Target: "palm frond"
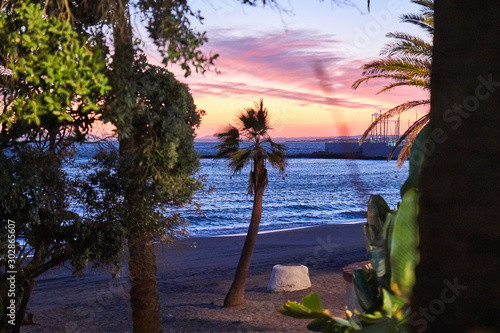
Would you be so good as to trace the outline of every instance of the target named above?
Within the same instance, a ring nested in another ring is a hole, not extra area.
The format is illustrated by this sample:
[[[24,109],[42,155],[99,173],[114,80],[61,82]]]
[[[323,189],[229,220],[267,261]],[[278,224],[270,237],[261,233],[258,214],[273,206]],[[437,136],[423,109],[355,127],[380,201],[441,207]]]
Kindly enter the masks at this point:
[[[362,75],[373,75],[383,73],[393,73],[397,75],[405,74],[411,76],[429,76],[432,66],[430,59],[423,57],[424,58],[417,57],[404,56],[400,57],[396,57],[384,59],[380,59],[361,66],[364,70]]]
[[[240,142],[241,142],[240,137],[240,132],[236,127],[232,126],[228,126],[224,132],[220,132],[215,134],[219,142],[215,147],[217,151],[216,158],[226,157],[239,150]]]
[[[390,84],[381,89],[377,94],[379,94],[390,90],[396,87],[403,86],[416,86],[425,89],[430,89],[430,83],[426,80],[413,79],[409,79],[402,82],[401,82]]]
[[[248,108],[243,110],[238,116],[238,117],[242,125],[241,131],[249,137],[262,136],[272,128],[269,125],[269,120],[268,109],[263,107],[263,101],[262,99],[257,103],[255,104],[255,108]]]
[[[416,137],[422,128],[427,124],[430,119],[430,114],[425,114],[409,127],[396,143],[394,147],[391,151],[387,159],[389,161],[391,160],[394,153],[404,140],[406,139],[405,145],[403,147],[398,156],[397,163],[398,170],[402,167],[404,163],[409,157],[413,143]]]
[[[263,100],[264,99],[260,99],[258,103],[255,103],[256,109],[257,107],[257,112],[256,117],[258,122],[261,126],[266,132],[270,130],[271,128],[269,124],[269,120],[268,109],[264,107]]]
[[[422,39],[405,33],[398,32],[387,33],[386,37],[391,38],[395,40],[394,42],[388,43],[384,46],[380,53],[381,55],[389,57],[399,57],[403,56],[420,57],[427,57],[429,62],[431,62],[432,52],[432,44]]]
[[[217,157],[230,157],[229,165],[235,173],[241,171],[246,164],[250,163],[253,157],[255,165],[260,165],[268,159],[272,167],[277,169],[282,173],[286,166],[286,146],[272,141],[268,133],[271,128],[269,118],[268,110],[264,106],[262,98],[258,103],[255,103],[255,109],[251,108],[244,109],[238,116],[238,126],[229,126],[227,130],[221,133],[214,135],[221,141],[216,147],[218,150]],[[263,168],[259,167],[259,175],[255,175],[255,171],[250,170],[248,194],[253,194],[255,190],[263,190],[267,184],[267,170],[263,164]],[[248,143],[251,144],[244,149],[240,148],[240,143]]]
[[[396,77],[399,82],[394,83],[384,86],[381,90],[376,93],[379,94],[394,88],[398,86],[417,86],[424,89],[430,89],[430,84],[429,80],[425,77],[419,78],[413,78],[406,76],[401,75]],[[365,78],[359,79],[353,84],[352,88],[357,89],[361,83],[366,82],[370,80],[375,79],[391,78],[396,80],[394,75],[384,74],[375,75],[369,76]]]
[[[288,148],[284,145],[273,141],[270,137],[266,137],[263,141],[264,143],[268,143],[271,150],[275,151],[278,150],[283,152],[286,153],[287,149]]]
[[[265,147],[267,157],[272,167],[279,170],[282,174],[284,171],[287,164],[286,161],[286,154],[287,148],[285,145],[274,142],[269,136],[263,140],[263,143],[267,143],[269,147]]]
[[[425,100],[421,100],[406,102],[399,105],[383,113],[378,117],[375,120],[365,131],[359,141],[360,145],[365,141],[367,137],[376,126],[381,122],[389,119],[399,115],[404,112],[409,110],[415,107],[430,104],[430,99]]]
[[[233,152],[230,156],[230,161],[229,165],[231,169],[232,169],[234,173],[240,172],[243,168],[246,165],[251,162],[252,154],[253,151],[252,148],[247,148],[249,149],[240,150]]]
[[[429,59],[422,58],[399,57],[376,60],[363,66],[364,71],[362,74],[364,77],[357,80],[353,83],[352,88],[357,89],[361,84],[361,83],[370,81],[374,79],[389,79],[401,83],[407,82],[407,85],[419,85],[424,88],[430,88],[430,83],[431,63]],[[389,89],[383,89],[377,93],[388,90]],[[384,88],[392,86],[390,84]]]
[[[241,124],[241,127],[242,131],[247,131],[252,129],[257,126],[255,113],[256,114],[255,110],[251,108],[247,108],[242,111],[241,112],[237,117]]]
[[[276,169],[282,174],[283,174],[287,165],[286,159],[286,155],[283,151],[277,150],[273,152],[267,152],[267,157],[272,167]]]
[[[434,24],[433,19],[430,19],[424,15],[420,14],[406,14],[401,17],[401,22],[406,23],[411,23],[420,27],[426,31],[429,35],[429,36],[433,36],[434,34]]]
[[[434,10],[434,1],[432,0],[412,0],[413,3],[420,5],[424,7],[423,11],[427,10],[425,9],[426,7],[428,11],[429,10],[433,12]]]
[[[380,54],[386,57],[363,65],[362,77],[353,83],[352,88],[357,89],[362,83],[377,79],[387,79],[391,81],[376,94],[388,91],[400,86],[416,86],[426,90],[430,89],[432,64],[432,42],[401,32],[394,32],[386,35],[393,40],[384,46]],[[434,34],[434,2],[430,0],[411,0],[416,4],[423,6],[419,14],[406,14],[401,17],[401,22],[413,24],[423,29],[431,38]],[[429,120],[428,113],[415,122],[398,140],[388,159],[390,160],[395,150],[405,141],[405,144],[398,157],[398,168],[400,168],[408,157],[413,141],[420,130]],[[429,104],[431,100],[412,101],[401,104],[381,114],[366,130],[359,141],[360,145],[364,142],[373,129],[380,123],[417,106]]]

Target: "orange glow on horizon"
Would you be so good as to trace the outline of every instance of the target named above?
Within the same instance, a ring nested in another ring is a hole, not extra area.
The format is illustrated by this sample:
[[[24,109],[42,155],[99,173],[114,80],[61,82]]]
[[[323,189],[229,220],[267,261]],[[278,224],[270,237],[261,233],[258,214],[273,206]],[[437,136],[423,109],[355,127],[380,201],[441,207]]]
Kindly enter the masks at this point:
[[[373,113],[378,113],[385,111],[399,103],[388,101],[385,108],[351,108],[314,104],[306,104],[284,99],[278,99],[270,97],[249,95],[245,96],[223,97],[208,97],[196,98],[196,93],[193,93],[198,108],[206,110],[206,114],[203,118],[201,127],[197,131],[197,137],[206,139],[213,136],[217,132],[223,130],[227,125],[235,122],[237,113],[245,108],[253,107],[253,102],[262,97],[264,98],[264,106],[268,108],[273,129],[272,136],[288,138],[317,137],[355,136],[363,133],[371,122]],[[415,121],[415,111],[401,116],[401,135],[408,126],[408,121]],[[379,103],[379,99],[369,100],[365,97],[353,102],[365,103],[369,102],[375,105]],[[417,109],[418,114],[426,111],[423,109]]]

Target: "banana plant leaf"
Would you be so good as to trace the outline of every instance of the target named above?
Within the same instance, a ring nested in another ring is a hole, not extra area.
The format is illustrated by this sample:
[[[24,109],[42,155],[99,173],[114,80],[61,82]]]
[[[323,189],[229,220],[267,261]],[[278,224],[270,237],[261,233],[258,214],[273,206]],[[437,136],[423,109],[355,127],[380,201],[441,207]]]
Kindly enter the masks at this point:
[[[380,310],[382,303],[379,286],[376,274],[374,270],[368,270],[361,269],[353,271],[353,283],[357,299],[362,309],[366,312],[372,312],[376,310],[376,309]]]
[[[419,259],[417,248],[419,240],[417,222],[419,193],[414,187],[406,192],[400,205],[394,224],[391,246],[391,290],[397,295],[409,299],[413,287],[415,282],[415,268],[418,263]]]
[[[381,287],[389,287],[390,279],[390,243],[388,240],[392,232],[392,225],[394,221],[395,212],[391,210],[383,198],[378,195],[371,195],[368,205],[368,219],[364,229],[366,247],[369,254],[372,266],[377,274]]]
[[[430,128],[429,124],[424,126],[416,137],[412,145],[409,160],[409,174],[408,178],[402,186],[400,192],[401,198],[403,198],[405,193],[411,188],[419,188],[420,178],[420,171],[422,167],[423,163],[425,159],[425,149],[424,144],[430,135]]]
[[[367,224],[370,226],[373,233],[372,238],[379,238],[379,234],[382,232],[384,223],[385,222],[387,213],[391,211],[385,200],[379,195],[371,195],[369,199],[368,205],[367,218]]]

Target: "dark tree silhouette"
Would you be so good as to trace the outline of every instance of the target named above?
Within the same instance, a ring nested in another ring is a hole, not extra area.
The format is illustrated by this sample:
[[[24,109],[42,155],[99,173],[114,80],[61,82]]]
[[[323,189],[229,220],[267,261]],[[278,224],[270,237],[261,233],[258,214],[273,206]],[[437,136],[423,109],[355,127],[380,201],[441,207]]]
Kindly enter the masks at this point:
[[[500,174],[498,167],[500,159],[500,35],[500,8],[496,1],[436,0],[435,5],[435,30],[431,90],[431,109],[430,114],[431,134],[426,145],[427,149],[426,160],[421,177],[421,191],[419,220],[421,261],[416,270],[416,284],[412,301],[413,318],[411,323],[417,332],[498,332],[500,328],[500,285],[497,280],[500,273],[500,211],[497,206],[500,202]]]

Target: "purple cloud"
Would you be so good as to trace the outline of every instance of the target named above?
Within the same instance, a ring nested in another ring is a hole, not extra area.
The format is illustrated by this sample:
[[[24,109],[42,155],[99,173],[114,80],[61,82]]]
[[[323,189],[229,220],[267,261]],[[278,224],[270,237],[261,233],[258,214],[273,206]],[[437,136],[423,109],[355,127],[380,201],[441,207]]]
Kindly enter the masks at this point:
[[[340,43],[332,36],[309,30],[293,30],[286,32],[269,32],[258,35],[248,36],[235,35],[233,31],[224,29],[209,32],[210,40],[208,46],[220,55],[217,66],[222,73],[216,76],[211,74],[209,78],[189,78],[187,82],[196,97],[208,97],[231,98],[241,96],[271,97],[296,101],[302,105],[316,104],[356,109],[364,108],[381,109],[386,104],[400,103],[405,101],[405,93],[374,96],[385,82],[374,82],[359,88],[356,92],[351,89],[352,82],[361,77],[363,63],[373,59],[353,61],[345,58],[338,53]]]
[[[297,101],[303,105],[312,104],[316,104],[333,106],[351,108],[378,108],[380,105],[355,102],[342,98],[328,97],[313,93],[294,91],[285,89],[264,87],[260,87],[238,82],[223,82],[221,83],[202,83],[190,84],[191,89],[196,95],[201,94],[210,96],[225,97],[232,97],[236,95],[248,95],[278,98]]]
[[[275,82],[284,83],[298,87],[310,89],[315,89],[319,88],[315,72],[318,63],[325,68],[330,68],[346,59],[334,53],[338,41],[333,36],[307,30],[293,30],[285,32],[269,33],[253,36],[234,36],[230,30],[218,30],[210,32],[211,38],[209,44],[211,48],[220,54],[218,65],[224,75],[246,74],[264,82]]]

